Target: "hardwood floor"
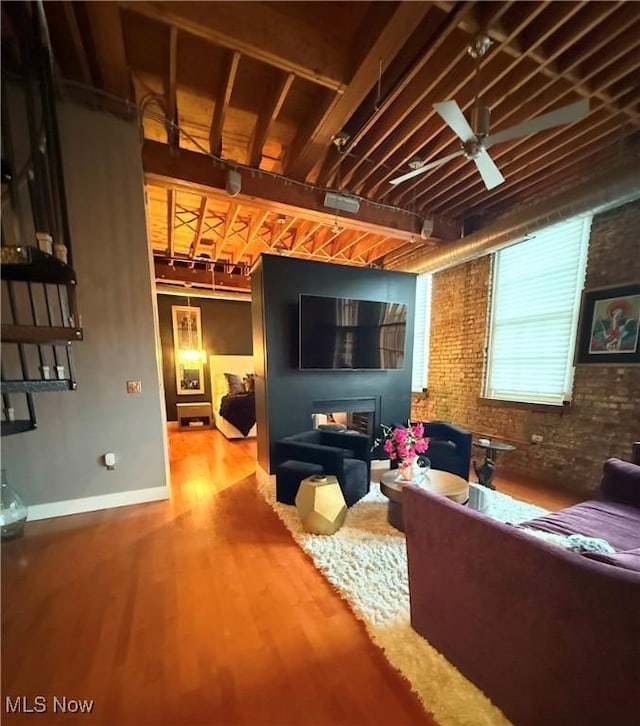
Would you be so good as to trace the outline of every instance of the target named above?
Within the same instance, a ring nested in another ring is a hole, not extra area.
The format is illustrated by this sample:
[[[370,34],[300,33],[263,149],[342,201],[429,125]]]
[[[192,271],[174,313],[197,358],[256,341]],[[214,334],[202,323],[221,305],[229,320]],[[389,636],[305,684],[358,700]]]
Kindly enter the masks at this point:
[[[433,724],[403,680],[370,641],[364,629],[299,548],[255,489],[255,441],[228,441],[214,430],[170,434],[172,491],[171,500],[30,523],[25,538],[2,543],[2,723],[74,723],[126,725],[346,724],[363,725]],[[498,479],[499,488],[552,509],[566,505],[566,496],[534,489],[525,483]],[[94,700],[91,714],[53,712],[64,698]],[[46,706],[46,714],[7,713],[7,697],[31,708]]]

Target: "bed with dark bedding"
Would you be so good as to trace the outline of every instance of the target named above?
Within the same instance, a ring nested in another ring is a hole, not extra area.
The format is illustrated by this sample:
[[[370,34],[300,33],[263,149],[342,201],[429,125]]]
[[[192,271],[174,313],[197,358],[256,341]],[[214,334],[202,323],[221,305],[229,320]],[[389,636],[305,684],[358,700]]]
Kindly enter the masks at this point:
[[[222,397],[220,405],[219,414],[230,423],[234,426],[245,436],[247,436],[256,422],[255,411],[255,393],[252,391],[239,393],[228,393]]]
[[[249,388],[246,383],[253,383],[253,356],[233,355],[212,355],[209,360],[210,367],[213,413],[216,429],[228,439],[244,439],[256,436],[255,409],[255,396],[252,384]]]

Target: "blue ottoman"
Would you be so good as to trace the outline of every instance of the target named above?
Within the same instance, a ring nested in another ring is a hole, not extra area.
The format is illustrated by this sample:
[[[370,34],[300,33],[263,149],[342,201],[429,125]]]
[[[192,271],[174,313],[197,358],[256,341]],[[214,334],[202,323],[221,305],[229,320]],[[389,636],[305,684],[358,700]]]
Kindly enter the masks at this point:
[[[295,505],[295,500],[301,481],[308,477],[324,473],[322,465],[294,460],[286,460],[276,468],[276,498],[278,502]]]

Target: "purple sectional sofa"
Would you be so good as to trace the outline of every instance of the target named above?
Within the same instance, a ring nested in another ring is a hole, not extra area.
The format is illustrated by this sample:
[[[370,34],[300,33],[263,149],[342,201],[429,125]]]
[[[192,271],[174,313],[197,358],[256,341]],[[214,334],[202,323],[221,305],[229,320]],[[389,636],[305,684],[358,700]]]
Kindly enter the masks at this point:
[[[543,531],[581,534],[606,538],[617,552],[613,554],[580,554],[552,544],[417,487],[407,486],[402,494],[407,546],[412,626],[490,698],[516,726],[639,726],[640,716],[640,466],[612,458],[605,465],[598,498],[520,525]]]

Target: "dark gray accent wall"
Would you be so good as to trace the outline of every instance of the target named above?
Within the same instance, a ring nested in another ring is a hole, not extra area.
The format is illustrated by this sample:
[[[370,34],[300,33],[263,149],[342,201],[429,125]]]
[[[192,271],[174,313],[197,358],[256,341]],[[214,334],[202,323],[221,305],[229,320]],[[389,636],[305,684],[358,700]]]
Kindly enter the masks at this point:
[[[250,302],[222,300],[190,296],[191,307],[200,307],[203,342],[207,355],[252,355],[251,307]],[[177,420],[176,403],[211,402],[211,384],[208,360],[204,367],[205,393],[198,395],[178,395],[176,389],[175,363],[173,341],[172,306],[186,306],[188,302],[187,296],[157,294],[161,346],[162,348],[163,374],[167,419],[173,421]]]
[[[331,264],[263,254],[252,276],[252,309],[254,344],[254,364],[256,375],[256,408],[258,427],[258,460],[263,469],[271,473],[270,461],[274,442],[284,436],[311,428],[311,415],[316,401],[370,399],[376,399],[376,431],[380,423],[406,422],[410,414],[416,274]],[[302,371],[298,369],[298,322],[300,294],[405,303],[408,307],[408,319],[404,369],[372,371]]]

